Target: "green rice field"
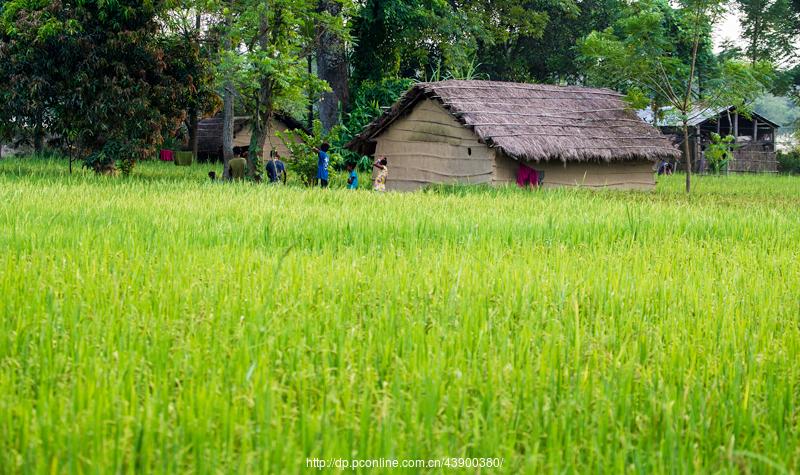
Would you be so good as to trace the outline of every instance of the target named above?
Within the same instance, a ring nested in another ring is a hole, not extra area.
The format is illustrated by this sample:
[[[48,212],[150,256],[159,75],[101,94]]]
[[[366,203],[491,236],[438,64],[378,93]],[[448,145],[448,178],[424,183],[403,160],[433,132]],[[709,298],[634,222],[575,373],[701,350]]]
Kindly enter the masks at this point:
[[[358,468],[358,473],[800,473],[800,178],[779,176],[698,177],[693,195],[685,196],[681,176],[660,178],[655,192],[449,188],[404,194],[208,182],[209,164],[182,168],[160,163],[140,163],[131,178],[97,177],[79,168],[71,177],[64,161],[3,159],[0,170],[0,473],[350,473],[342,465],[321,469],[310,460],[434,460],[424,467]]]

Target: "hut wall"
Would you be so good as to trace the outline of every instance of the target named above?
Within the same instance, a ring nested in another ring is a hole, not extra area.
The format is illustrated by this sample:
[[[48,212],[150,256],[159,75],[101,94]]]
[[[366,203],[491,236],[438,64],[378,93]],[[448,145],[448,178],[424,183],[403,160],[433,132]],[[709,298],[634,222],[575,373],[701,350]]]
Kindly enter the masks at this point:
[[[291,153],[282,140],[278,138],[275,132],[280,130],[283,134],[289,128],[282,122],[271,119],[271,128],[272,132],[267,138],[267,142],[264,147],[263,153],[263,157],[268,158],[271,150],[275,150],[279,153],[281,157],[286,158],[290,157]],[[239,133],[234,135],[234,147],[245,147],[249,146],[252,135],[251,127],[247,124]]]
[[[544,172],[543,186],[547,187],[570,186],[580,186],[594,188],[634,189],[643,190],[653,189],[655,185],[654,164],[647,160],[632,161],[604,162],[570,162],[566,164],[560,161],[532,163],[528,166]],[[498,151],[494,172],[493,185],[515,184],[519,162]]]
[[[396,190],[413,190],[432,183],[491,183],[493,174],[494,151],[479,142],[473,131],[465,127],[456,120],[435,101],[425,100],[418,103],[408,115],[397,120],[377,137],[375,156],[387,156],[389,168],[387,189]]]
[[[199,150],[200,154],[217,158],[221,158],[222,148],[222,118],[220,117],[202,120],[199,125]],[[271,150],[277,150],[282,157],[286,157],[290,156],[289,150],[279,138],[275,135],[274,131],[280,131],[284,132],[288,129],[287,125],[281,121],[272,119],[271,124],[273,133],[268,136],[268,141],[265,145],[264,156],[268,157]],[[237,128],[240,130],[234,134],[234,147],[245,147],[249,146],[252,133],[247,119],[237,118]]]

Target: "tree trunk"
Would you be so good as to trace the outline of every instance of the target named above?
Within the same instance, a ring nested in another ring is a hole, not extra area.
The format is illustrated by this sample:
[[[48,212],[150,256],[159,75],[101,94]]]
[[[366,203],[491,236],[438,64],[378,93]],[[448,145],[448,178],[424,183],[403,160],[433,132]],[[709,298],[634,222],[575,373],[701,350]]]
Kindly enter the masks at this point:
[[[190,116],[190,146],[193,156],[193,160],[196,164],[198,160],[199,140],[198,136],[199,116],[198,108],[194,107],[189,110]],[[202,22],[202,16],[198,12],[195,16],[195,29],[197,33],[198,45],[199,47]]]
[[[235,119],[234,114],[234,102],[233,85],[230,81],[226,81],[224,88],[223,107],[223,128],[222,132],[223,152],[223,179],[230,179],[230,161],[233,157],[233,147]]]
[[[686,193],[690,193],[691,187],[692,163],[690,153],[689,136],[688,125],[685,121],[682,125],[684,143],[683,146],[685,158],[686,176],[685,185],[685,189]]]
[[[198,157],[198,123],[199,123],[197,110],[194,108],[189,109],[190,118],[189,129],[190,143],[190,147],[193,154],[193,159],[196,164]]]
[[[261,169],[261,159],[268,134],[270,133],[270,124],[273,111],[273,98],[275,83],[272,75],[267,75],[260,78],[259,91],[255,98],[256,99],[255,110],[252,117],[252,131],[247,162],[248,160],[248,172],[251,177],[255,176]],[[265,34],[259,40],[259,44],[264,51],[270,47],[270,36]],[[268,20],[263,13],[260,20],[262,31],[270,31]]]
[[[339,35],[323,29],[318,35],[317,56],[317,69],[318,77],[328,83],[333,92],[323,92],[319,105],[319,118],[326,132],[339,123],[340,116],[338,111],[347,109],[349,98],[349,67],[344,42]],[[333,0],[320,0],[320,10],[330,13],[334,17],[341,14],[342,6],[340,2]]]
[[[309,81],[308,97],[307,118],[307,128],[310,132],[313,128],[314,112],[314,99],[313,92]],[[313,72],[312,64],[313,60],[312,56],[310,54],[307,58],[307,73],[310,79]]]
[[[36,155],[40,155],[43,151],[44,147],[44,135],[43,128],[37,124],[34,129],[33,139],[34,151]]]
[[[257,125],[255,121],[254,121],[248,155],[248,165],[249,175],[253,176],[261,171],[262,163],[261,159],[263,155],[263,150],[270,132],[270,122],[268,117],[265,121],[259,120]]]

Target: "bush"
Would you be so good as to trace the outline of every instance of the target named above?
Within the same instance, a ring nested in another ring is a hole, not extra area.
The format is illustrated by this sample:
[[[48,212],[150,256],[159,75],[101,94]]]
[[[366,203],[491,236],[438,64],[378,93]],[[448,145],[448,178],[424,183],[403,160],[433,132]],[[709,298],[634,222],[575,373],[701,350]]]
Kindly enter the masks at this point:
[[[299,129],[276,133],[291,152],[291,160],[287,160],[288,169],[298,175],[305,186],[312,186],[317,175],[318,153],[314,150],[324,142],[331,144],[339,143],[340,127],[335,127],[325,134],[320,120],[315,120],[311,135]],[[338,150],[332,149],[328,152],[330,157],[329,170],[339,169],[343,163],[342,157]]]
[[[728,164],[733,157],[733,151],[735,139],[731,134],[724,137],[712,132],[711,137],[711,142],[705,152],[705,157],[708,161],[709,169],[713,174],[719,174],[727,169]]]
[[[118,169],[122,171],[123,175],[128,176],[134,167],[139,150],[129,143],[115,140],[111,140],[105,143],[103,147],[87,156],[84,161],[84,167],[94,170],[97,174],[115,175]]]
[[[777,154],[778,166],[778,170],[780,173],[791,174],[795,175],[800,173],[800,149],[796,149],[788,152],[783,152],[779,151]]]

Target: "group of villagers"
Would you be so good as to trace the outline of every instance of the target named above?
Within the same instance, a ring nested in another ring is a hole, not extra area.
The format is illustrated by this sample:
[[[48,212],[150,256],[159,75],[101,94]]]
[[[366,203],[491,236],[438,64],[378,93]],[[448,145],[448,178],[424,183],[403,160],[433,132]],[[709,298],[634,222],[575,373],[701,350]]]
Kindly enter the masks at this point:
[[[329,187],[330,143],[322,143],[319,148],[313,148],[318,155],[317,171],[315,184],[323,188]],[[277,151],[272,151],[265,167],[267,176],[270,183],[287,183],[287,172],[286,167]],[[388,174],[388,162],[386,157],[380,156],[372,163],[375,171],[373,182],[373,190],[385,193]],[[243,151],[230,162],[231,178],[235,180],[244,178],[246,167],[246,158],[247,151]],[[346,167],[348,172],[347,189],[358,189],[359,179],[355,164],[349,162]],[[213,171],[209,173],[212,181],[217,178]]]
[[[325,188],[328,186],[330,157],[329,152],[331,146],[327,143],[323,143],[320,147],[314,149],[318,153],[317,180],[320,187]],[[373,190],[380,192],[386,192],[386,182],[388,175],[388,162],[386,157],[378,157],[373,163],[373,168],[376,172],[373,181]],[[348,173],[347,189],[358,189],[359,179],[355,164],[351,162],[346,165]]]

